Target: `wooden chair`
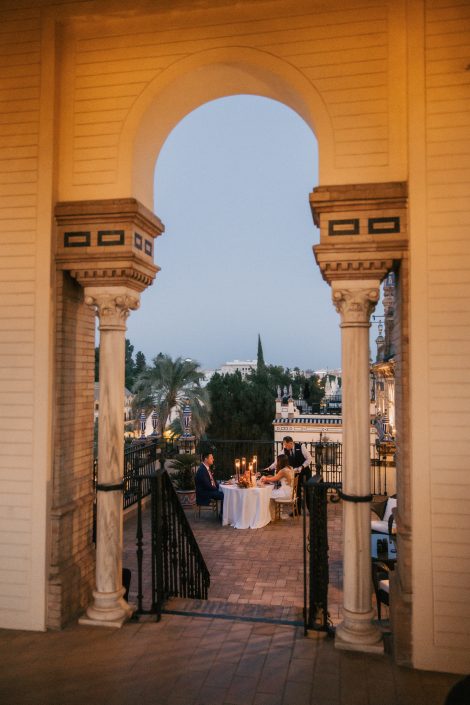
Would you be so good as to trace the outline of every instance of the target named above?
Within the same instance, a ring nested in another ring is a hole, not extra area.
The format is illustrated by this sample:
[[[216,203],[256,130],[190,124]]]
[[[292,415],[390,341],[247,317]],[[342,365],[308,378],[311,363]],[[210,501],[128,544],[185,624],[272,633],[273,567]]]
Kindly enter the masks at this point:
[[[195,515],[199,520],[201,516],[201,511],[209,511],[213,513],[217,518],[218,514],[218,500],[212,498],[207,505],[197,504],[197,501],[194,508]]]
[[[290,507],[292,514],[294,518],[299,516],[297,505],[297,489],[299,478],[298,474],[294,476],[291,497],[289,498],[276,498],[273,500],[275,504],[275,520],[281,520],[281,511],[282,507]]]

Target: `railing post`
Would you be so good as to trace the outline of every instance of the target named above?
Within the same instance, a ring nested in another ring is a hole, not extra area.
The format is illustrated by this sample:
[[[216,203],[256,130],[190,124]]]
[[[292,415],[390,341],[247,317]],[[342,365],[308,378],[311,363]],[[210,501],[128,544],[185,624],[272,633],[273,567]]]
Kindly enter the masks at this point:
[[[153,593],[154,597],[152,609],[155,612],[157,621],[160,621],[163,600],[164,596],[163,565],[163,540],[162,532],[163,522],[162,471],[158,471],[157,475],[152,481],[153,492],[152,495],[152,504],[154,508],[153,537],[152,546],[153,552],[152,563],[154,567],[153,576]]]
[[[330,483],[324,483],[321,475],[317,473],[314,477],[310,478],[306,484],[306,494],[309,517],[309,546],[310,550],[309,565],[309,591],[307,628],[323,631],[332,634],[334,630],[331,625],[328,612],[328,587],[329,579],[328,556],[327,501],[327,490]]]
[[[141,485],[142,479],[138,478],[137,481],[137,490],[138,494],[137,499],[137,525],[136,542],[137,548],[136,552],[137,556],[138,580],[138,592],[137,596],[138,612],[142,614],[143,608],[143,586],[142,579],[143,557],[143,539],[142,516],[142,496]]]

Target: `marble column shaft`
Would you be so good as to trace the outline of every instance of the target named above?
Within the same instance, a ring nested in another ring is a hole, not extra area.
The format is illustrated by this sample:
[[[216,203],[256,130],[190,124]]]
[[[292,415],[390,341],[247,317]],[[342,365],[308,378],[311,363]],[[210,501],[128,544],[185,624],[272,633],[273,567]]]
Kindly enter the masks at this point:
[[[85,303],[94,307],[99,320],[100,342],[98,448],[98,485],[107,487],[120,484],[123,479],[123,456],[124,448],[123,423],[125,368],[125,341],[126,321],[130,310],[139,307],[139,294],[133,290],[118,286],[86,287],[85,292]],[[96,589],[93,594],[94,603],[87,608],[87,616],[81,623],[102,624],[106,626],[121,626],[133,611],[123,598],[122,575],[123,511],[122,489],[107,491],[97,490],[96,564]]]
[[[342,407],[343,429],[343,493],[355,497],[364,497],[370,494],[370,438],[369,339],[370,316],[379,298],[380,280],[342,280],[332,283],[333,302],[341,317],[342,353]],[[380,630],[372,623],[373,614],[372,601],[370,527],[370,502],[354,502],[344,500],[343,506],[344,561],[343,573],[343,622],[337,627],[336,647],[354,650],[382,651]]]

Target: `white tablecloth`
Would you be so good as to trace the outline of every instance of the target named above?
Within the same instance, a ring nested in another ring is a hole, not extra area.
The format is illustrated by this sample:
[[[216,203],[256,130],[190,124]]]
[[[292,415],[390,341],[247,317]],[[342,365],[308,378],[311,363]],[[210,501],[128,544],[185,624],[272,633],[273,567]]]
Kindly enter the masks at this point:
[[[239,529],[256,528],[261,528],[271,522],[270,508],[270,499],[273,486],[269,485],[264,487],[248,488],[243,489],[233,485],[221,485],[218,487],[224,492],[223,515],[223,525],[231,525],[235,528]]]

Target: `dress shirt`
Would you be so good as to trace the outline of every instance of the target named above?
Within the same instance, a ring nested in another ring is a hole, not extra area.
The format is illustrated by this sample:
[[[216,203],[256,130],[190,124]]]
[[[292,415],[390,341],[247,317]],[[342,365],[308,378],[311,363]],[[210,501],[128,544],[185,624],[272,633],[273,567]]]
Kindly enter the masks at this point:
[[[304,462],[299,466],[293,469],[305,468],[308,467],[313,460],[312,457],[307,449],[304,444],[300,444],[300,449],[304,458]],[[288,454],[291,459],[295,456],[295,445],[294,443],[294,448],[287,453],[285,448],[283,448],[283,453]],[[277,461],[276,459],[267,469],[270,470],[275,470]]]
[[[211,470],[209,466],[204,463],[203,463],[206,468],[210,478],[211,484],[214,488],[215,487],[217,486],[215,481]]]

